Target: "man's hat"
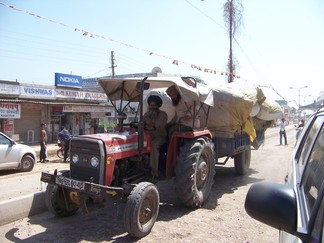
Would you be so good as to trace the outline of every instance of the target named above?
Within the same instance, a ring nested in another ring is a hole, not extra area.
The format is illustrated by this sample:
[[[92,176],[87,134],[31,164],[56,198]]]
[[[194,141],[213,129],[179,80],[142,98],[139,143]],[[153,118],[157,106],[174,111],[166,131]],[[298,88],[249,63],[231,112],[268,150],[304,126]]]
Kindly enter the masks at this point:
[[[170,97],[170,93],[176,91],[178,93],[179,93],[175,86],[176,85],[171,85],[173,86],[168,87],[166,91],[166,92]]]
[[[157,107],[161,107],[163,102],[162,103],[162,99],[158,96],[154,95],[150,95],[147,100],[148,105],[149,104],[153,101],[154,102],[159,106]]]

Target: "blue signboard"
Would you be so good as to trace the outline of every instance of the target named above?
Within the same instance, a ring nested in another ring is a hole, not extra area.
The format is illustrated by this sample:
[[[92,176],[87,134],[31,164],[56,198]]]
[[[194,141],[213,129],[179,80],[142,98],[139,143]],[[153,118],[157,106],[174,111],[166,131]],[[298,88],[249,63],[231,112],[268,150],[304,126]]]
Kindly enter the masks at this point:
[[[82,78],[81,76],[58,73],[55,73],[55,86],[62,86],[69,87],[82,88]]]
[[[99,85],[98,82],[99,78],[85,78],[87,79],[82,79],[82,87],[86,89],[97,89]]]

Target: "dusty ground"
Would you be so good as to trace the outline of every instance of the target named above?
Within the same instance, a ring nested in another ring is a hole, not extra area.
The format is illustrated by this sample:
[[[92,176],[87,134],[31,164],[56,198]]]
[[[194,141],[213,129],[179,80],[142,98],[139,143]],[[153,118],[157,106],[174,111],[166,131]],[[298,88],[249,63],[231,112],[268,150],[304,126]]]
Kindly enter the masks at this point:
[[[36,163],[34,169],[30,172],[20,172],[12,170],[0,171],[0,201],[11,199],[19,196],[23,196],[37,192],[40,192],[46,189],[46,184],[40,181],[40,171],[53,171],[56,169],[69,169],[69,163],[63,163],[59,160],[53,156],[49,158],[51,158],[51,162],[42,164],[43,163]]]
[[[30,242],[157,242],[258,242],[278,242],[278,231],[262,224],[249,217],[244,210],[244,202],[247,191],[252,183],[264,180],[282,183],[287,170],[291,155],[295,134],[292,128],[288,133],[288,146],[278,146],[279,140],[276,128],[274,137],[267,138],[265,146],[256,151],[252,151],[251,171],[247,176],[236,176],[234,172],[233,161],[229,161],[227,165],[216,168],[215,180],[210,197],[203,207],[198,209],[189,209],[182,206],[175,195],[173,180],[169,181],[158,183],[161,200],[159,216],[150,234],[144,238],[138,240],[128,236],[123,229],[122,220],[123,205],[108,206],[102,209],[86,214],[78,213],[72,217],[60,219],[55,217],[48,212],[28,218],[22,219],[7,225],[0,227],[0,242],[15,242],[19,241]]]

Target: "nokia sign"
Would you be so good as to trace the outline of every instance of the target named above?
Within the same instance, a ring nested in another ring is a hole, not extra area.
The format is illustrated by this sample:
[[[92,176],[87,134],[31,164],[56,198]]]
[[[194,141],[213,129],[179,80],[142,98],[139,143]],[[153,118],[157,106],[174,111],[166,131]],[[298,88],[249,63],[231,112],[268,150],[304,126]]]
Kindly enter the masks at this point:
[[[82,77],[80,76],[65,74],[59,73],[55,73],[55,86],[62,86],[69,87],[82,88]]]

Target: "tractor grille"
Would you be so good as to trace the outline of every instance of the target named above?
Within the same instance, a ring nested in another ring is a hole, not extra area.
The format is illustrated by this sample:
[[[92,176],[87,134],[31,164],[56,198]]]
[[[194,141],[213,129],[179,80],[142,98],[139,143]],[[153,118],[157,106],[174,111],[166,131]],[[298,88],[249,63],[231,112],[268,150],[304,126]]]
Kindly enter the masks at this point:
[[[70,161],[71,177],[74,179],[91,182],[98,184],[104,184],[104,177],[105,167],[104,169],[105,161],[105,147],[103,142],[99,140],[77,137],[79,138],[73,138],[71,142],[70,149]],[[99,164],[95,169],[90,162],[93,157],[98,158]],[[73,157],[77,155],[79,161],[76,163],[73,162]]]

